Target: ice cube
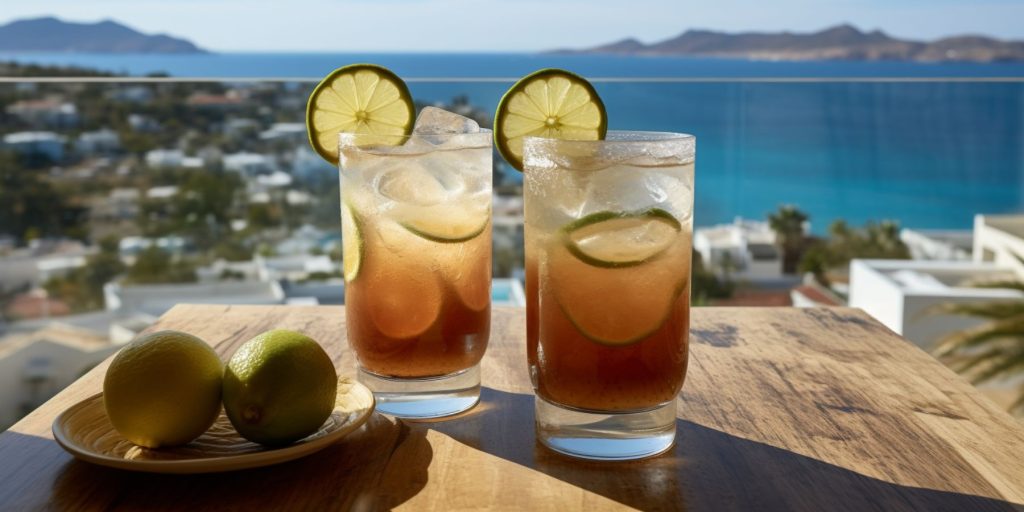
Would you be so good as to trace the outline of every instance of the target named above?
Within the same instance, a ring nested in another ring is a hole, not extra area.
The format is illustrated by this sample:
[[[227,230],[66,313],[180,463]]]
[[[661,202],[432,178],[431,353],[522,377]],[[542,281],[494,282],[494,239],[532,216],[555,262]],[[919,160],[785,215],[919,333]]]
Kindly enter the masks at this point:
[[[586,215],[606,210],[617,211],[636,211],[655,207],[665,209],[680,217],[678,220],[685,221],[692,213],[692,187],[687,180],[670,172],[642,171],[641,176],[635,168],[624,166],[602,171],[590,177],[585,189],[585,197],[579,215]]]
[[[397,202],[420,206],[428,206],[438,204],[462,193],[466,187],[466,179],[449,166],[437,165],[428,157],[409,161],[408,165],[390,169],[380,174],[375,181],[375,187],[380,195]]]
[[[436,107],[428,106],[422,109],[416,120],[414,128],[414,133],[422,135],[435,135],[469,133],[478,133],[480,130],[478,123],[471,119]]]
[[[375,181],[376,189],[381,196],[397,202],[424,206],[438,203],[445,200],[448,194],[442,183],[423,167],[413,165],[409,167],[396,167],[379,175]]]

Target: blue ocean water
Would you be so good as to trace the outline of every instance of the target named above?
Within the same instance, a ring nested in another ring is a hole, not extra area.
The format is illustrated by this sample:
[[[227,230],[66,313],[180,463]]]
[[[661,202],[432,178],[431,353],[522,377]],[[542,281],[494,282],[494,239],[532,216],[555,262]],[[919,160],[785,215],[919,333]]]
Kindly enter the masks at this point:
[[[887,62],[759,62],[719,59],[511,54],[229,54],[173,56],[163,55],[0,55],[0,60],[77,65],[136,75],[159,71],[187,77],[320,77],[338,66],[354,62],[377,62],[408,78],[453,77],[516,77],[545,66],[565,67],[590,77],[715,77],[723,80],[711,82],[599,82],[595,84],[609,111],[609,128],[678,131],[698,136],[695,221],[699,226],[727,222],[738,216],[759,219],[782,203],[795,204],[811,214],[813,230],[822,232],[832,220],[842,218],[857,224],[869,220],[896,219],[906,226],[921,228],[970,228],[974,213],[1024,212],[1024,81],[946,81],[950,77],[1024,77],[1024,64],[926,64]],[[432,103],[465,94],[472,103],[492,112],[509,82],[411,82],[410,87],[416,99]],[[754,77],[864,78],[869,77],[932,79],[921,81],[861,82],[857,81],[739,82],[731,79]]]

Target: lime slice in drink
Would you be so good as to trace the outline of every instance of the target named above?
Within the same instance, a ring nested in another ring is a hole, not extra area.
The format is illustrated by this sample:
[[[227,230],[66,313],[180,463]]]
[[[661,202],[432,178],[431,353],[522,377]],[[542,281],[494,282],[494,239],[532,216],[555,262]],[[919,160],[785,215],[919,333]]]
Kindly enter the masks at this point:
[[[344,278],[346,282],[352,282],[358,275],[363,257],[364,243],[360,229],[360,222],[350,206],[346,202],[342,202],[341,209],[341,218],[343,234],[343,245],[342,250]]]
[[[485,244],[477,244],[473,247],[469,247],[463,256],[463,268],[456,271],[454,276],[450,277],[450,282],[464,305],[472,311],[480,311],[490,305],[491,299],[491,259],[489,255],[491,248],[490,242]]]
[[[579,259],[591,265],[609,268],[617,268],[639,265],[659,255],[677,240],[681,225],[670,213],[662,209],[654,208],[639,212],[619,212],[603,211],[589,215],[562,227],[566,248]]]
[[[414,125],[415,110],[411,95],[405,83],[391,71],[379,66],[367,64],[356,64],[336,69],[319,83],[309,97],[306,114],[306,121],[310,145],[327,161],[337,165],[339,157],[339,133],[360,133],[359,145],[398,145],[403,143],[411,133]]]
[[[502,157],[516,169],[523,171],[523,137],[534,136],[568,140],[602,140],[607,132],[607,118],[604,105],[592,85],[583,78],[567,71],[556,69],[544,69],[522,78],[508,90],[499,103],[495,116],[494,130],[495,144]]]
[[[647,253],[628,256],[630,260],[647,255],[645,262],[625,268],[608,265],[596,265],[582,259],[571,251],[568,244],[553,242],[547,251],[542,280],[546,279],[561,310],[582,335],[598,343],[613,346],[623,346],[641,341],[658,331],[675,314],[681,314],[680,302],[682,293],[687,293],[690,259],[689,246],[681,235],[675,233],[669,246],[660,249],[656,257]],[[612,230],[608,236],[619,237]]]
[[[441,243],[457,243],[466,242],[480,235],[488,226],[490,218],[490,212],[486,209],[471,208],[457,203],[446,203],[424,208],[409,208],[408,212],[397,211],[394,216],[404,228],[414,234],[430,241]]]
[[[436,273],[427,264],[385,254],[369,255],[362,271],[364,275],[356,285],[346,287],[346,306],[350,320],[359,332],[356,336],[367,336],[371,338],[382,335],[391,341],[416,338],[435,325],[440,317],[444,294],[442,283]],[[377,349],[385,351],[396,346],[382,346]]]

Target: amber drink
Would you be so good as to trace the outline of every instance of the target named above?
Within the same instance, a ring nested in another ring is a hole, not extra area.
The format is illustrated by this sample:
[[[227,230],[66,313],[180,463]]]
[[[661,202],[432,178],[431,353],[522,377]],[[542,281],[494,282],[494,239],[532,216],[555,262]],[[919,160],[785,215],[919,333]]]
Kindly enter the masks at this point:
[[[602,141],[574,141],[527,137],[524,142],[527,327],[528,364],[536,393],[538,439],[554,450],[581,457],[600,459],[630,459],[653,455],[668,449],[674,443],[677,396],[685,378],[688,354],[693,187],[695,144],[693,136],[667,133],[611,131]]]
[[[479,363],[487,347],[490,325],[491,246],[490,212],[492,183],[490,131],[469,133],[417,134],[400,146],[361,146],[359,134],[342,134],[340,157],[343,245],[346,280],[345,299],[348,340],[359,362],[360,380],[374,391],[379,411],[401,417],[427,418],[451,415],[472,407],[479,399]]]

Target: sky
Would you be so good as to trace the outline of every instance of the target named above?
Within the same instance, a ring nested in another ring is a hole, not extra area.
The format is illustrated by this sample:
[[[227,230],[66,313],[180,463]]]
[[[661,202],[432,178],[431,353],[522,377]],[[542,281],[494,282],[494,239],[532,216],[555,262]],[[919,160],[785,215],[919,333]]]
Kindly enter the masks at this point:
[[[687,29],[698,28],[731,31],[812,31],[847,21],[865,30],[880,29],[899,37],[922,39],[969,33],[1024,40],[1024,0],[500,0],[235,0],[3,0],[0,23],[22,18],[54,15],[69,21],[97,21],[110,18],[147,33],[166,33],[190,40],[213,51],[384,51],[454,51],[458,52],[525,51],[593,46],[632,36],[649,43],[669,38]]]

